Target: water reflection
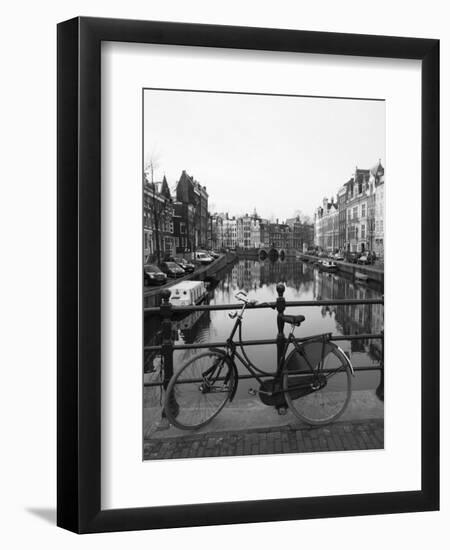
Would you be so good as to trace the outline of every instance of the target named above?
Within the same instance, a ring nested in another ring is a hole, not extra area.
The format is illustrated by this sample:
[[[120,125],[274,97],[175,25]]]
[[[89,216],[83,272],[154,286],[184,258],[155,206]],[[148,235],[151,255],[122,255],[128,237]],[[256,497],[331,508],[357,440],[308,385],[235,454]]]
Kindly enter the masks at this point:
[[[382,287],[355,283],[351,278],[340,275],[327,273],[300,261],[260,261],[241,259],[222,272],[221,279],[215,287],[210,289],[208,300],[212,304],[227,304],[236,302],[234,295],[240,290],[245,290],[251,299],[262,301],[276,301],[276,284],[281,281],[286,285],[285,297],[287,301],[350,299],[369,299],[382,297]],[[383,329],[383,305],[341,305],[333,306],[290,308],[289,313],[303,313],[307,320],[295,334],[300,337],[326,332],[340,335],[378,333]],[[217,342],[226,340],[233,324],[226,311],[206,311],[192,313],[181,319],[176,319],[173,325],[175,340],[179,343]],[[273,339],[276,335],[276,312],[269,310],[248,310],[245,316],[243,328],[244,339]],[[360,339],[343,341],[338,344],[350,354],[354,366],[376,364],[381,358],[381,340]],[[248,349],[251,359],[262,368],[273,371],[276,363],[276,346],[254,346]],[[150,317],[145,319],[144,331],[145,345],[157,345],[161,340],[161,328],[159,318]],[[376,371],[359,374],[355,382],[357,387],[376,389],[380,376]],[[174,369],[199,350],[177,350],[174,355]],[[157,354],[146,353],[144,364],[144,372],[152,372],[158,365]]]

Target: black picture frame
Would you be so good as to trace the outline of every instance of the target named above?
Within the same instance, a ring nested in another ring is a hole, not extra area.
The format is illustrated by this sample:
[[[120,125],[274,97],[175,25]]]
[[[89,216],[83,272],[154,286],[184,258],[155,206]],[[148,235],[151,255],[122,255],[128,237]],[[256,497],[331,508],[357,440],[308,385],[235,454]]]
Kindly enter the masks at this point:
[[[58,24],[58,172],[58,296],[57,507],[57,525],[78,533],[85,533],[240,523],[437,510],[439,506],[439,40],[289,30],[78,17]],[[421,491],[415,491],[268,500],[105,510],[101,510],[101,434],[100,401],[101,388],[100,347],[101,326],[100,227],[101,106],[100,75],[101,71],[100,50],[102,41],[145,43],[407,59],[422,61],[422,184],[422,286],[420,299],[422,308],[421,337],[422,346],[421,369]]]

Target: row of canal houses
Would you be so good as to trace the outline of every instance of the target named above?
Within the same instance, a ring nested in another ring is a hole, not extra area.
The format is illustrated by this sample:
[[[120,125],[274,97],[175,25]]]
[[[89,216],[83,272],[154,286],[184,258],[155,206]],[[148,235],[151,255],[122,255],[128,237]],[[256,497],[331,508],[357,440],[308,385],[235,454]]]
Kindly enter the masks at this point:
[[[144,173],[143,192],[144,261],[160,261],[166,256],[207,247],[208,243],[208,194],[206,188],[183,170],[172,194],[165,175],[161,181],[152,181],[151,173]]]
[[[372,251],[380,258],[384,258],[384,169],[380,160],[370,169],[361,169],[357,167],[352,177],[338,190],[336,198],[324,198],[321,205],[316,209],[314,216],[314,242],[316,246],[325,251],[357,252]]]
[[[312,223],[307,223],[298,216],[279,222],[278,218],[275,222],[261,218],[255,210],[251,215],[232,217],[227,213],[209,214],[208,209],[208,193],[206,187],[202,185],[183,169],[172,193],[165,175],[161,181],[154,181],[152,172],[144,173],[143,194],[144,261],[161,261],[166,256],[193,252],[198,249],[234,249],[239,248],[248,249],[263,248],[290,249],[302,251],[313,245],[314,229]]]
[[[278,219],[274,222],[261,218],[255,210],[250,216],[247,212],[244,216],[230,217],[228,213],[213,213],[210,218],[210,228],[211,248],[218,249],[224,248],[233,249],[239,248],[248,249],[270,248],[304,250],[313,244],[314,230],[313,225],[305,222],[299,216],[287,219],[282,223]]]

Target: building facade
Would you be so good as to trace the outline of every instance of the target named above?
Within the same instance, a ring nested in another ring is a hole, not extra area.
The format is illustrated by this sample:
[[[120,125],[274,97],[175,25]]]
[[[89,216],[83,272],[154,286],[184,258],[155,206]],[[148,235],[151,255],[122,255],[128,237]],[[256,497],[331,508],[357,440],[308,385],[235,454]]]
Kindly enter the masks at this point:
[[[166,178],[159,182],[152,182],[148,180],[148,176],[144,174],[143,204],[144,250],[144,262],[152,261],[159,262],[163,260],[165,256],[173,254],[176,248],[176,242],[174,234],[174,205]]]
[[[295,217],[286,219],[286,224],[289,228],[288,241],[288,248],[300,251],[305,251],[313,245],[314,241],[314,228],[313,224],[309,224],[302,221],[299,215]]]
[[[337,195],[338,217],[338,242],[337,247],[339,251],[345,251],[347,228],[347,213],[346,209],[347,191],[345,184],[339,190]]]
[[[373,250],[379,258],[384,259],[384,221],[385,207],[384,184],[384,176],[385,172],[380,160],[371,170],[371,175],[373,186],[373,205],[374,215]]]
[[[369,244],[369,236],[368,227],[370,224],[369,213],[370,199],[370,187],[369,183],[370,171],[365,169],[359,169],[356,167],[354,177],[347,182],[347,200],[346,204],[347,214],[347,237],[345,250],[349,252],[363,252],[370,249]]]
[[[188,203],[184,203],[179,201],[174,201],[174,234],[176,246],[176,253],[184,253],[192,251],[195,249],[195,238],[194,227],[195,209],[193,205]]]
[[[251,246],[251,218],[246,213],[245,216],[238,217],[236,221],[237,241],[237,247],[242,248],[249,249]]]
[[[236,218],[229,218],[228,213],[223,220],[223,247],[229,249],[235,249],[237,245],[237,223]]]
[[[186,205],[190,205],[193,207],[194,215],[192,220],[187,214],[189,210],[185,209],[181,209],[187,217],[183,220],[187,227],[187,232],[190,237],[189,241],[191,246],[190,251],[194,251],[198,248],[206,248],[208,244],[208,194],[205,186],[201,186],[197,181],[184,170],[183,171],[177,184],[175,194],[177,202]]]
[[[224,235],[223,223],[224,215],[215,213],[209,216],[209,235],[208,239],[209,243],[208,248],[216,250],[220,250],[224,247],[223,242],[223,233]]]
[[[317,208],[314,217],[314,245],[323,251],[332,252],[339,248],[339,217],[338,206],[332,197],[331,202],[325,197],[322,202],[321,206]]]
[[[383,257],[384,251],[384,169],[380,161],[371,169],[361,169],[356,167],[353,177],[338,190],[336,203],[323,199],[322,205],[316,209],[314,220],[314,244],[322,250],[329,252],[337,250],[344,252],[355,252],[374,251],[378,257]]]

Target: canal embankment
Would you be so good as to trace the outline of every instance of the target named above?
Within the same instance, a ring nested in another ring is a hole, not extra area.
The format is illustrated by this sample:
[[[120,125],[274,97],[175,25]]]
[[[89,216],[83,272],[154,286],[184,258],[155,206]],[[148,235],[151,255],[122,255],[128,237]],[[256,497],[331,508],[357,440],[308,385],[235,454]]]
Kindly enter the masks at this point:
[[[162,290],[167,289],[183,281],[191,280],[208,281],[220,280],[221,272],[237,260],[237,255],[233,252],[228,252],[223,254],[222,254],[210,264],[203,266],[199,266],[195,271],[180,278],[167,280],[169,281],[165,284],[157,287],[144,287],[144,308],[151,307],[155,307],[159,306],[161,300],[160,295]]]
[[[339,271],[355,276],[356,272],[360,273],[368,276],[368,280],[376,282],[382,284],[384,283],[384,269],[377,266],[361,265],[347,262],[343,261],[338,261],[334,260],[337,266]],[[302,260],[310,262],[314,262],[318,261],[318,257],[305,254],[299,254],[298,257]]]

